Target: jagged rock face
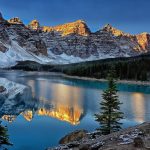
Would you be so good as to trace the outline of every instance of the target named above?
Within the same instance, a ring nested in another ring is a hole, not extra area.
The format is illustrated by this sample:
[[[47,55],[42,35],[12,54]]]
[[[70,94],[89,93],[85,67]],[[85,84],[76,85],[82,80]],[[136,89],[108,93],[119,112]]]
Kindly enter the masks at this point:
[[[115,28],[110,25],[106,25],[103,29],[95,33],[90,33],[89,29],[82,35],[75,31],[72,35],[73,32],[69,30],[71,25],[75,23],[71,23],[69,24],[62,25],[52,28],[50,28],[45,32],[40,33],[41,38],[45,41],[46,45],[51,52],[56,55],[67,54],[65,55],[77,57],[84,59],[87,59],[91,57],[94,59],[111,57],[115,57],[134,56],[142,53],[146,51],[142,49],[140,44],[136,37],[136,36],[128,34],[125,33]],[[81,21],[76,21],[75,24],[80,22]],[[85,31],[89,27],[85,28],[84,26]],[[83,25],[81,28],[82,29]],[[47,29],[46,27],[45,30]],[[68,31],[70,32],[65,32]],[[89,34],[84,34],[87,33]]]
[[[45,42],[42,42],[44,41],[37,36],[35,34],[34,36],[29,38],[24,44],[24,46],[28,51],[32,52],[37,55],[44,54],[42,55],[47,56],[47,48],[45,44]]]
[[[105,25],[107,26],[104,26],[103,30],[113,34],[115,36],[121,36],[128,35],[123,32],[113,27],[109,24]]]
[[[62,138],[59,142],[59,144],[66,144],[71,142],[80,140],[89,136],[86,134],[89,133],[85,130],[78,130],[76,131],[75,131],[69,134]]]
[[[5,46],[11,44],[11,42],[9,38],[9,36],[6,30],[5,25],[1,24],[0,25],[0,52],[4,52],[3,53],[7,51],[9,49]]]
[[[137,35],[131,35],[123,32],[115,28],[108,24],[109,25],[107,25],[102,29],[105,31],[109,32],[113,35],[117,37],[116,38],[119,40],[117,41],[122,43],[120,44],[122,44],[127,47],[127,46],[131,49],[135,50],[136,51],[142,52],[146,52],[150,50],[150,35],[148,33],[144,33]],[[124,39],[124,45],[122,42]]]
[[[28,26],[29,28],[35,30],[39,30],[40,29],[40,25],[38,21],[36,20],[32,20]]]
[[[37,55],[41,54],[47,56],[47,49],[45,44],[39,36],[38,32],[35,32],[30,30],[26,27],[20,21],[20,19],[12,19],[10,22],[9,26],[5,25],[1,26],[0,29],[0,50],[1,52],[5,52],[9,49],[5,46],[6,44],[11,46],[12,44],[12,42],[14,42],[23,49],[27,51],[28,52],[32,52],[32,53]]]
[[[63,38],[59,32],[43,33],[40,34],[42,39],[44,40],[49,50],[56,55],[60,55],[64,53],[65,54],[69,56],[80,57],[78,58],[86,59],[90,57],[93,57],[93,59],[103,58],[112,57],[122,57],[126,55],[128,56],[132,56],[137,55],[136,52],[137,51],[133,51],[132,46],[133,46],[131,41],[131,43],[128,42],[128,39],[120,39],[116,37],[115,37],[110,33],[104,30],[100,30],[99,32],[93,33],[88,36],[73,35],[63,36]]]
[[[16,18],[13,18],[7,21],[11,24],[23,24],[23,23],[18,17],[14,17]]]
[[[47,49],[44,42],[42,40],[39,36],[38,32],[32,31],[27,28],[23,25],[21,25],[17,26],[19,25],[13,26],[15,25],[11,26],[8,30],[9,33],[13,35],[15,35],[12,40],[17,41],[19,45],[25,49],[30,52],[32,52],[37,55],[41,54],[40,53],[44,55],[47,55]]]
[[[75,22],[74,22],[61,25],[56,26],[54,27],[50,27],[44,26],[42,30],[45,32],[48,32],[55,31],[62,32],[60,33],[64,36],[72,34],[82,35],[83,36],[87,36],[91,33],[90,30],[84,21],[80,20],[79,20]]]
[[[139,44],[141,48],[141,49],[146,51],[150,50],[150,35],[147,33],[141,33],[143,34],[136,35],[137,41]]]

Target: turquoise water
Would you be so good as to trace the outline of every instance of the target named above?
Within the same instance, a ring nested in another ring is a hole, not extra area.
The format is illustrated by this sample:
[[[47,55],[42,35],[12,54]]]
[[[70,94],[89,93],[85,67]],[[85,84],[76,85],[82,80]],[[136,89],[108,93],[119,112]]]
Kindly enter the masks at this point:
[[[9,149],[12,150],[43,150],[48,147],[57,145],[60,138],[66,134],[77,129],[86,129],[92,131],[100,126],[94,119],[93,115],[99,111],[99,102],[102,100],[101,95],[103,91],[108,85],[104,82],[100,82],[86,81],[74,79],[69,79],[60,77],[56,74],[52,75],[48,73],[36,73],[17,71],[0,71],[0,77],[4,77],[10,80],[26,85],[31,88],[32,95],[31,98],[23,102],[14,104],[12,107],[12,111],[4,115],[5,110],[1,110],[0,114],[3,114],[1,118],[3,125],[7,125],[10,137],[10,141],[15,145]],[[131,85],[123,84],[118,84],[119,93],[118,93],[120,100],[123,104],[121,108],[125,115],[125,119],[121,120],[124,128],[150,120],[150,86]]]

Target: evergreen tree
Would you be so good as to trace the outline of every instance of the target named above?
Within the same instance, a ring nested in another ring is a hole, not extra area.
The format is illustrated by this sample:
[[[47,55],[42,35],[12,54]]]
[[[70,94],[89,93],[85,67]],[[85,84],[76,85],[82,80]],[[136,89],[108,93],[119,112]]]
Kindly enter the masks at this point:
[[[104,134],[109,134],[113,132],[118,131],[121,129],[121,123],[118,121],[123,118],[123,114],[120,110],[120,104],[121,104],[119,100],[117,95],[117,91],[116,82],[112,76],[111,74],[108,78],[108,88],[104,91],[102,95],[103,101],[100,103],[101,107],[101,113],[99,114],[95,114],[96,120],[97,121],[99,122],[101,126],[100,129],[103,135]]]
[[[0,147],[1,149],[3,145],[13,145],[11,144],[10,144],[8,135],[7,134],[8,130],[7,132],[7,128],[2,126],[0,121]]]

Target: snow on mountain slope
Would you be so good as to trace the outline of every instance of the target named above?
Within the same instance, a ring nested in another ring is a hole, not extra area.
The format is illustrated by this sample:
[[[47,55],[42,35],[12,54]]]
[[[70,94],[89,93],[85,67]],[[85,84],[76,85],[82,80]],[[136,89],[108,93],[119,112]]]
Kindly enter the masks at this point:
[[[8,50],[4,53],[0,51],[0,66],[1,68],[13,66],[18,62],[16,61],[22,61],[29,60],[37,62],[43,64],[50,62],[50,59],[47,57],[43,55],[38,55],[38,56],[33,53],[25,51],[27,50],[23,48],[18,45],[16,41],[12,41],[11,43],[11,47],[10,45],[5,45],[5,46]]]
[[[90,58],[85,59],[79,58],[81,57],[68,56],[68,55],[64,53],[59,55],[55,55],[55,54],[50,51],[52,50],[48,50],[48,56],[40,55],[38,56],[30,52],[28,52],[17,44],[15,41],[12,41],[11,46],[4,45],[8,48],[8,49],[9,50],[4,53],[0,51],[0,67],[3,68],[13,66],[17,64],[17,61],[24,61],[28,60],[37,62],[41,64],[49,64],[47,63],[54,64],[65,64],[81,62],[86,61],[102,59],[107,58],[112,58],[114,57],[109,55],[93,56],[88,57]]]

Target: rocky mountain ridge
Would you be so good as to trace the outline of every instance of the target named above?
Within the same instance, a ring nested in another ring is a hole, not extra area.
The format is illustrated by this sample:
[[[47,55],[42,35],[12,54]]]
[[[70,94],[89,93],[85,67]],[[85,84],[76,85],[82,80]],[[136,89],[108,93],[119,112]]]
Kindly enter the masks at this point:
[[[133,41],[131,42],[135,42],[135,48],[134,48],[135,50],[144,51],[146,52],[149,51],[150,47],[149,48],[150,42],[149,44],[150,40],[150,34],[146,32],[140,33],[142,34],[133,35],[126,33],[124,33],[124,32],[117,29],[108,24],[109,25],[107,25],[102,29],[113,34],[114,36],[119,37],[123,37],[127,39]]]
[[[83,20],[78,20],[76,21],[71,23],[67,23],[65,24],[52,27],[44,26],[42,27],[42,31],[46,32],[50,32],[54,31],[61,32],[62,35],[65,36],[71,34],[77,34],[82,36],[86,36],[90,35],[91,31],[90,30],[86,24]]]
[[[45,26],[41,26],[39,22],[36,20],[31,21],[29,25],[24,25],[22,21],[17,17],[11,19],[7,21],[2,17],[2,14],[0,14],[0,61],[0,67],[7,67],[15,64],[19,61],[31,60],[43,64],[43,63],[56,64],[65,64],[86,61],[102,59],[108,58],[123,57],[127,57],[139,55],[150,51],[150,34],[144,33],[137,35],[133,35],[127,34],[115,28],[108,24],[101,29],[95,33],[91,32],[89,28],[85,22],[81,20],[65,24],[52,27]]]

